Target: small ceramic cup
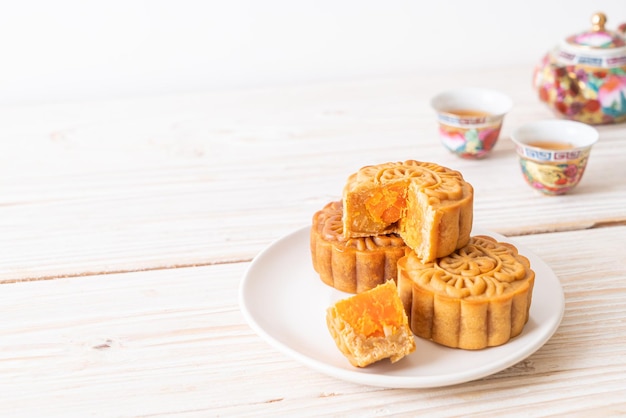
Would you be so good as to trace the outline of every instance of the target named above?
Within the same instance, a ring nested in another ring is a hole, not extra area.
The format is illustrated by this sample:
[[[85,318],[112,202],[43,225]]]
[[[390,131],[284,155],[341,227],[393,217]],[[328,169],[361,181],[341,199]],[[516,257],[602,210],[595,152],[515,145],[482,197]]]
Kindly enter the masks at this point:
[[[477,159],[485,157],[491,150],[498,140],[504,117],[510,110],[512,106],[512,100],[504,94],[497,91],[480,88],[461,88],[440,93],[431,100],[431,105],[437,113],[440,138],[443,145],[449,150],[462,158]]]
[[[544,120],[530,123],[522,126],[513,131],[511,138],[515,144],[523,176],[527,183],[544,194],[557,195],[567,193],[579,183],[584,173],[592,146],[598,139],[598,131],[587,124],[566,120]]]

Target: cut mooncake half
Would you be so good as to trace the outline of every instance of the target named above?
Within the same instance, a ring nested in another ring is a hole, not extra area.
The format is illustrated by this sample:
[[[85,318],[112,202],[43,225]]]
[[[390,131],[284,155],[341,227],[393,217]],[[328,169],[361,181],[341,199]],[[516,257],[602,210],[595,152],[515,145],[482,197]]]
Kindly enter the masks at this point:
[[[404,162],[388,163],[363,167],[349,177],[343,190],[343,230],[346,238],[363,237],[397,232],[422,261],[429,262],[449,254],[468,243],[472,226],[473,214],[473,187],[464,180],[460,172],[432,163],[409,160]]]
[[[324,283],[344,292],[359,293],[370,289],[389,280],[397,280],[397,261],[404,256],[407,248],[401,237],[396,234],[381,235],[371,237],[345,238],[343,234],[342,217],[342,205],[340,201],[328,203],[323,209],[315,213],[313,217],[310,235],[310,245],[313,267]]]
[[[517,248],[512,244],[500,242],[489,236],[473,236],[469,244],[450,255],[429,263],[424,263],[412,252],[398,262],[398,285],[399,293],[408,316],[411,329],[415,335],[449,347],[467,349],[481,349],[487,347],[502,345],[521,333],[529,318],[535,275],[527,258],[519,254]]]
[[[347,358],[353,366],[364,367],[388,357],[392,363],[397,361],[414,351],[416,347],[413,335],[409,327],[407,316],[399,296],[395,282],[389,281],[370,290],[340,301],[328,309],[326,318],[329,331],[338,348]]]

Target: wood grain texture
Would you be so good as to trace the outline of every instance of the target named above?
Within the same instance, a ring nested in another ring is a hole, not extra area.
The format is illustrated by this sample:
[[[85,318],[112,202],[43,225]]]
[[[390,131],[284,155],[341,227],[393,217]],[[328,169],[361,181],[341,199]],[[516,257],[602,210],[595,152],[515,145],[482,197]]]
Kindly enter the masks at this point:
[[[598,126],[602,138],[594,148],[584,179],[574,193],[556,198],[539,195],[523,183],[509,136],[512,129],[526,122],[553,117],[530,90],[530,67],[494,71],[398,78],[130,100],[5,108],[0,114],[0,312],[5,320],[0,323],[0,416],[323,416],[504,416],[626,416],[626,309],[626,257],[622,254],[626,236],[626,126]],[[512,236],[552,266],[564,287],[566,299],[565,318],[553,338],[535,354],[504,371],[477,381],[443,388],[412,390],[381,389],[344,382],[309,369],[272,348],[248,327],[238,307],[238,285],[251,259],[274,240],[310,222],[313,213],[330,200],[338,199],[347,176],[364,165],[408,159],[431,161],[459,170],[475,188],[474,224]],[[440,146],[429,98],[445,88],[478,84],[510,93],[515,103],[493,154],[484,161],[460,160]]]
[[[622,309],[626,294],[623,284],[624,260],[620,246],[626,236],[626,227],[618,227],[524,236],[515,239],[541,256],[552,267],[564,286],[566,305],[564,320],[554,337],[536,353],[513,367],[478,381],[442,388],[411,390],[374,388],[343,382],[309,369],[271,348],[248,327],[239,311],[237,298],[239,282],[249,263],[241,263],[28,282],[1,286],[0,303],[5,315],[15,319],[0,323],[3,344],[0,353],[0,410],[4,416],[38,415],[45,404],[47,416],[254,416],[299,415],[383,416],[390,414],[426,414],[430,416],[492,415],[535,416],[556,414],[582,416],[587,412],[613,416],[626,413],[626,353],[622,347],[626,336],[626,312]]]
[[[510,235],[585,228],[600,224],[626,222],[625,126],[601,126],[601,140],[594,148],[585,177],[576,192],[562,197],[548,197],[537,194],[523,182],[509,136],[512,129],[528,121],[553,117],[528,88],[530,67],[479,73],[288,87],[277,89],[166,97],[121,101],[8,108],[0,118],[0,244],[6,255],[0,262],[0,281],[28,280],[91,273],[116,272],[251,260],[264,246],[293,229],[309,223],[312,214],[330,200],[339,198],[347,176],[363,165],[409,159],[435,162],[461,171],[475,188],[475,224]],[[502,136],[492,155],[484,161],[466,161],[449,154],[440,144],[430,98],[441,89],[477,83],[509,93],[516,105],[506,119]]]

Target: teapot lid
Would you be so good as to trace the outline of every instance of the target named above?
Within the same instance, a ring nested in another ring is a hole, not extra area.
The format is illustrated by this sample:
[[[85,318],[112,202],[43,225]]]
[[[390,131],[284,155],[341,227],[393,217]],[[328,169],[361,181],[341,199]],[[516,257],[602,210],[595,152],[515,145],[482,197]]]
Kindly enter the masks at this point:
[[[588,49],[601,50],[609,50],[626,46],[626,41],[621,33],[607,30],[605,26],[607,19],[605,13],[595,13],[591,18],[592,26],[591,30],[582,32],[569,36],[566,40],[567,44],[577,47]]]
[[[614,68],[626,66],[626,40],[623,35],[626,34],[626,24],[620,25],[617,32],[611,31],[605,29],[606,17],[603,13],[595,13],[592,18],[592,30],[583,32],[565,38],[553,51],[553,57],[560,63],[564,65],[582,65],[597,68]]]

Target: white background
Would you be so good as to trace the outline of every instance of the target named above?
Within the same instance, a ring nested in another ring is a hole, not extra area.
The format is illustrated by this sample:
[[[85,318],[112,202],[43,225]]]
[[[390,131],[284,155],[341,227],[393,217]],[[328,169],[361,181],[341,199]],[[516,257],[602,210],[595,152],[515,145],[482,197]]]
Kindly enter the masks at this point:
[[[590,16],[598,10],[608,14],[608,27],[613,29],[626,20],[626,0],[536,0],[510,1],[472,0],[429,1],[319,0],[313,1],[253,0],[110,0],[106,1],[68,0],[39,0],[13,1],[3,0],[0,4],[0,105],[84,100],[268,86],[373,77],[387,77],[445,71],[451,74],[468,69],[522,65],[531,67],[547,50],[567,35],[590,28]]]

